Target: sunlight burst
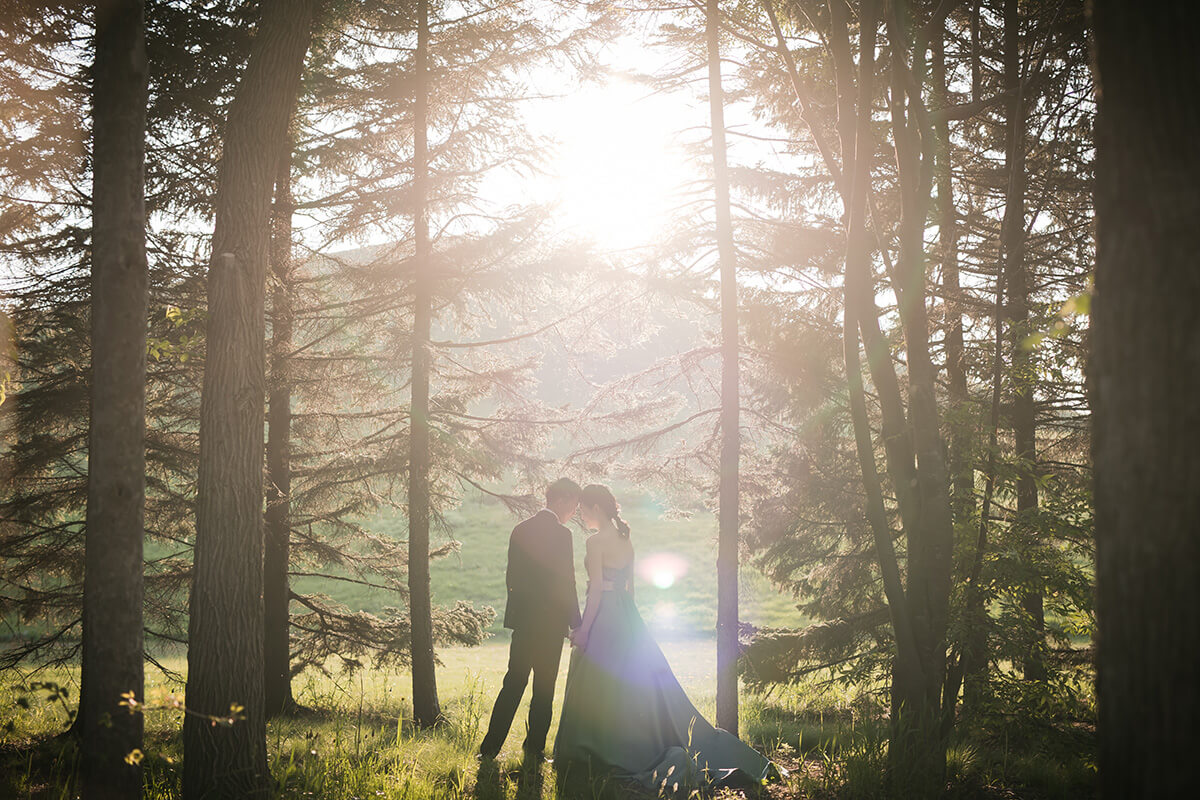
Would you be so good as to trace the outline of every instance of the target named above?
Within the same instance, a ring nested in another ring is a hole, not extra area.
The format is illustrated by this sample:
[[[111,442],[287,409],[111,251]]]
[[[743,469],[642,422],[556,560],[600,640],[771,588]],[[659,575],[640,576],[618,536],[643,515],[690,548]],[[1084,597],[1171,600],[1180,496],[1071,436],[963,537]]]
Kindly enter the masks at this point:
[[[559,143],[549,165],[564,228],[606,249],[622,250],[649,245],[662,235],[678,202],[681,184],[688,178],[688,163],[674,140],[681,121],[673,104],[649,95],[649,90],[628,82],[614,81],[601,86],[585,87],[555,106],[556,119],[550,127]]]

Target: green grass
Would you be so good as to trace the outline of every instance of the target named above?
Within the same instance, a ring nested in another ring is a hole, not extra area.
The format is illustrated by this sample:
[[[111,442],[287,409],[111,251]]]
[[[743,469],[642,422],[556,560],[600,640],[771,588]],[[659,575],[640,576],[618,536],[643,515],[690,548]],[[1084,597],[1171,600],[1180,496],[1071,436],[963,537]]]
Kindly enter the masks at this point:
[[[268,723],[269,765],[281,798],[365,799],[374,797],[496,800],[630,797],[629,789],[600,776],[559,776],[552,765],[522,770],[519,757],[528,705],[528,693],[496,765],[482,769],[473,758],[506,666],[508,637],[497,619],[484,646],[440,648],[439,694],[448,724],[427,731],[412,727],[410,677],[403,671],[366,668],[354,673],[303,672],[293,683],[295,697],[308,712]],[[887,728],[880,686],[846,688],[817,673],[803,684],[776,687],[765,694],[742,693],[741,736],[792,771],[787,781],[768,790],[773,798],[875,798],[884,790]],[[656,587],[647,572],[639,571],[636,586],[637,603],[694,704],[710,719],[714,717],[716,519],[704,512],[689,519],[670,519],[652,498],[621,491],[624,515],[631,524],[639,561],[645,566],[660,552],[675,555],[687,569],[671,586]],[[78,667],[46,671],[36,676],[0,675],[0,798],[74,798],[74,745],[61,737],[78,683]],[[1060,736],[1050,748],[1042,739],[963,733],[949,746],[947,796],[1065,798],[1095,796],[1094,735]],[[502,612],[508,535],[517,520],[495,501],[473,497],[447,515],[448,535],[461,543],[460,551],[433,564],[432,581],[435,602],[450,604],[459,599]],[[146,715],[146,798],[179,798],[181,712],[154,709]],[[740,618],[757,625],[800,626],[807,624],[790,599],[779,595],[756,570],[746,567],[740,573]],[[354,609],[373,611],[398,604],[395,594],[343,582],[308,578],[296,582],[299,591],[327,593]],[[146,696],[150,703],[184,689],[148,664]],[[66,705],[20,689],[30,677],[69,687]],[[404,539],[405,519],[384,513],[368,523],[372,530]],[[583,593],[583,531],[574,529],[578,588]],[[550,738],[555,734],[568,662],[564,653]],[[168,667],[183,673],[187,663],[180,648],[161,657]],[[16,705],[21,696],[33,700],[27,709]]]
[[[439,692],[447,724],[430,730],[417,730],[411,725],[410,676],[404,671],[369,669],[327,676],[309,670],[293,682],[296,699],[309,710],[299,715],[271,721],[267,729],[270,767],[281,798],[347,800],[375,798],[430,798],[434,800],[555,800],[632,797],[631,789],[601,776],[559,775],[554,764],[523,770],[519,752],[528,706],[528,692],[497,763],[482,767],[473,758],[506,666],[507,644],[496,640],[477,648],[447,648],[440,651]],[[768,789],[770,798],[872,798],[883,792],[886,757],[886,724],[875,693],[831,683],[822,675],[806,684],[778,687],[769,693],[741,695],[741,736],[792,771],[786,780]],[[952,742],[948,760],[949,797],[1071,798],[1095,796],[1095,774],[1087,756],[1095,742],[1075,742],[1073,754],[964,738]],[[11,674],[0,677],[0,798],[73,798],[74,745],[58,736],[69,720],[63,706],[36,696],[27,710],[16,706],[21,681]],[[147,711],[145,796],[150,800],[180,797],[181,713],[176,710]],[[664,642],[663,649],[692,700],[710,720],[714,714],[715,648],[711,640]],[[147,699],[152,703],[184,688],[147,666]],[[36,677],[70,686],[73,705],[78,668],[48,671]],[[551,741],[555,735],[567,668],[565,656],[558,681]],[[179,652],[164,657],[169,667],[183,671],[186,662]]]
[[[404,672],[368,669],[328,676],[309,671],[293,682],[297,701],[309,710],[299,715],[269,722],[268,739],[271,769],[283,797],[354,798],[573,797],[626,791],[601,778],[559,787],[553,765],[540,767],[540,785],[530,770],[520,770],[520,747],[528,706],[528,691],[494,771],[481,770],[474,757],[505,669],[508,645],[495,641],[478,648],[448,648],[440,652],[439,693],[448,723],[432,730],[415,730],[411,724],[410,677]],[[1,726],[0,743],[0,797],[69,797],[74,745],[56,738],[69,721],[63,705],[36,696],[27,710],[14,705],[24,693],[14,679],[0,685]],[[174,710],[147,711],[146,754],[147,797],[178,797],[181,712]],[[715,650],[710,640],[674,643],[665,648],[678,674],[702,712],[712,717]],[[773,721],[762,724],[751,703],[746,715],[750,741],[759,741],[754,732],[762,731],[761,746],[775,748],[780,729]],[[147,666],[147,700],[150,705],[184,689]],[[51,670],[37,677],[69,686],[73,701],[78,669]],[[564,656],[557,686],[556,712],[561,706],[567,667]],[[183,671],[187,663],[178,653],[164,660],[169,667]],[[549,736],[552,742],[557,726],[557,714]]]

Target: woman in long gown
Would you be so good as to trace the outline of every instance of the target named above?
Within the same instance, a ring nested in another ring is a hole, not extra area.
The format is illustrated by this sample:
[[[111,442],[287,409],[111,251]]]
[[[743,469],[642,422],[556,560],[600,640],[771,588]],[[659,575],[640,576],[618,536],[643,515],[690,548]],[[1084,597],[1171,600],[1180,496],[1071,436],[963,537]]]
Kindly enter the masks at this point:
[[[608,487],[595,484],[583,488],[579,512],[586,527],[597,531],[587,539],[585,563],[589,578],[587,600],[582,622],[572,635],[572,652],[560,721],[554,748],[556,760],[589,762],[609,769],[618,776],[634,780],[649,789],[674,791],[702,783],[732,786],[757,785],[780,774],[768,759],[726,731],[713,727],[691,703],[636,608],[632,588],[634,556],[629,526],[620,518],[618,505]]]

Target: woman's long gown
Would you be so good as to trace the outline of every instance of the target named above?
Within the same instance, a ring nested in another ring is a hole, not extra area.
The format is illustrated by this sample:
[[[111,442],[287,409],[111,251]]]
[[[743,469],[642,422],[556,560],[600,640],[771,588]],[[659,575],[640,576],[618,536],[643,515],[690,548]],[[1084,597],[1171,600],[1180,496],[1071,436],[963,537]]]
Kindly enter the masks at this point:
[[[713,727],[693,706],[644,623],[628,590],[633,564],[622,569],[604,568],[604,580],[616,588],[604,592],[584,650],[572,651],[559,727],[554,747],[555,757],[565,762],[590,760],[651,789],[673,791],[702,783],[737,786],[758,784],[780,773],[768,759],[726,731]]]

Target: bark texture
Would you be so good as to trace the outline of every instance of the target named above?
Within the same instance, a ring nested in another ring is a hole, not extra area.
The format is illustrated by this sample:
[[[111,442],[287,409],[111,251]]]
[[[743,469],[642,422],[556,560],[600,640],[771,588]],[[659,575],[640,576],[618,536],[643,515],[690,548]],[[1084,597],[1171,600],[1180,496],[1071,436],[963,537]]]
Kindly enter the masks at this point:
[[[207,345],[201,404],[197,518],[193,586],[190,600],[187,701],[190,712],[184,720],[184,796],[190,800],[265,796],[268,787],[263,688],[263,452],[265,336],[264,297],[271,239],[270,210],[279,153],[294,106],[318,0],[267,0],[247,67],[230,108],[218,176],[212,256],[209,275]],[[243,707],[244,718],[229,726],[212,724],[200,715],[229,716],[232,703]]]
[[[132,692],[139,701],[143,696],[143,551],[145,476],[145,385],[148,276],[145,243],[144,169],[148,70],[145,43],[144,3],[140,0],[106,0],[96,4],[96,45],[93,78],[94,118],[91,419],[89,433],[80,722],[83,790],[87,799],[141,797],[141,768],[125,758],[142,745],[143,717],[119,706],[122,694]]]
[[[1100,789],[1106,798],[1185,797],[1195,792],[1194,756],[1200,744],[1200,680],[1200,409],[1200,334],[1196,323],[1200,299],[1200,260],[1196,246],[1196,222],[1200,217],[1200,154],[1194,140],[1200,125],[1200,48],[1196,47],[1189,3],[1133,4],[1116,0],[1093,0],[1092,17],[1099,88],[1096,201],[1098,244],[1090,373],[1093,408],[1097,554],[1099,751]]]
[[[715,197],[716,233],[719,257],[722,369],[720,419],[721,441],[718,494],[719,510],[717,573],[717,662],[716,721],[718,726],[736,735],[738,731],[738,680],[737,676],[739,615],[738,594],[740,412],[738,346],[739,335],[737,301],[736,255],[732,227],[719,42],[719,0],[707,0],[706,27],[710,121]]]
[[[415,255],[413,285],[414,318],[412,364],[410,452],[408,494],[409,535],[408,583],[410,602],[412,679],[414,716],[418,725],[434,725],[441,717],[437,691],[433,637],[429,550],[430,534],[430,375],[432,366],[430,345],[433,295],[433,263],[428,214],[428,96],[429,0],[419,0],[416,63],[416,96],[414,100],[414,137]]]

